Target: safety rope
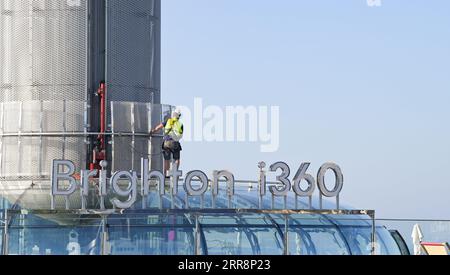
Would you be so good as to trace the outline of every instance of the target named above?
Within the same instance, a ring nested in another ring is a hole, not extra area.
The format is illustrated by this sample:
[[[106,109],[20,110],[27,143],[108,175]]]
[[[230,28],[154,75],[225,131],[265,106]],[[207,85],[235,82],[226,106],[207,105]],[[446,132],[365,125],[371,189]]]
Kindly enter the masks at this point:
[[[136,152],[134,153],[138,153],[141,157],[145,157],[145,156],[147,157],[158,156],[163,154],[163,151],[156,153],[151,154],[153,153],[148,154],[150,153],[144,153],[138,150],[131,144],[127,143],[128,146],[134,151]]]

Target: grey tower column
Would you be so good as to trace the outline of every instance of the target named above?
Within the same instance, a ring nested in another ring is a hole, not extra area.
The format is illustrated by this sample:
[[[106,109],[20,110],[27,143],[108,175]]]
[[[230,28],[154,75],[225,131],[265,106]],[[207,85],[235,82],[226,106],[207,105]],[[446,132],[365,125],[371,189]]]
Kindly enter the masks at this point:
[[[90,117],[91,131],[96,132],[100,131],[99,122],[99,98],[94,95],[100,82],[105,80],[107,87],[108,129],[112,131],[111,102],[129,102],[161,104],[161,94],[160,89],[161,73],[160,69],[161,63],[161,0],[135,0],[131,1],[111,0],[96,1],[89,1],[89,46],[88,67],[89,99],[91,103]],[[152,169],[162,170],[161,156],[159,156],[161,140],[155,137],[150,148],[128,148],[151,158]],[[159,105],[151,113],[151,120],[153,124],[158,123],[161,117]],[[109,146],[108,159],[111,163],[113,158],[121,158],[125,152],[113,154],[113,150],[118,147]],[[123,131],[137,131],[129,127],[124,127]],[[130,169],[138,167],[122,167]],[[141,127],[140,131],[148,130]],[[92,151],[92,145],[88,151]]]
[[[91,161],[94,137],[85,141],[84,132],[98,132],[100,119],[99,100],[95,95],[101,81],[106,81],[107,86],[108,130],[112,130],[111,104],[115,102],[124,107],[124,113],[117,113],[117,122],[128,124],[124,126],[126,132],[141,133],[148,132],[150,123],[154,126],[162,120],[161,111],[166,107],[158,106],[161,102],[160,82],[161,48],[161,0],[0,0],[0,195],[5,195],[13,203],[20,199],[35,208],[45,206],[48,201],[48,187],[51,164],[54,159],[65,159],[73,161],[78,170],[86,168]],[[113,160],[113,147],[116,151],[114,155],[115,159],[124,161],[118,168],[139,170],[139,154],[152,157],[152,169],[162,169],[161,149],[161,140],[152,139],[152,147],[148,143],[148,138],[136,135],[109,145],[109,161]],[[150,103],[157,104],[149,114],[146,110]],[[42,182],[42,190],[35,187],[37,181]],[[11,195],[6,189],[20,190]],[[136,150],[130,149],[129,144],[135,144]],[[34,193],[30,197],[25,192]],[[130,116],[135,118],[127,120]]]
[[[115,0],[106,0],[105,5],[105,20],[106,24],[105,35],[106,68],[105,77],[108,90],[107,94],[108,106],[110,102],[131,102],[161,104],[161,69],[161,0],[135,0],[131,1]],[[152,159],[152,169],[162,170],[162,156],[157,154],[161,152],[161,139],[153,138],[150,148],[144,146],[133,149],[134,167],[126,167],[136,169],[141,163],[135,159],[138,154]],[[151,130],[139,124],[139,119],[144,111],[137,107],[134,111],[135,128],[127,130],[136,131]],[[161,111],[157,112],[158,107],[151,112],[151,124],[154,125],[161,122]],[[143,143],[144,139],[134,139],[138,143]],[[121,154],[114,154],[113,158],[120,158]],[[108,124],[113,123],[108,116]],[[124,139],[124,143],[133,141]]]
[[[45,136],[41,133],[84,132],[84,103],[88,97],[87,90],[87,35],[88,9],[86,1],[81,1],[75,5],[69,5],[67,1],[23,0],[1,0],[0,8],[0,133],[5,136],[0,137],[0,178],[24,179],[29,178],[43,178],[48,177],[52,159],[72,159],[80,167],[85,167],[86,157],[86,147],[83,137]],[[35,133],[35,136],[23,136],[22,133]]]

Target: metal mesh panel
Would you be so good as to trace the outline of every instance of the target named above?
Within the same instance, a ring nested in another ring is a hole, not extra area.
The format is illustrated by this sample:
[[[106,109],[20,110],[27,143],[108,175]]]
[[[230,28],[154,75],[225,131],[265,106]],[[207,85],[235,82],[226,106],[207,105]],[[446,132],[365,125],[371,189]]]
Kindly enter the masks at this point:
[[[113,122],[112,124],[113,128],[113,132],[130,132],[132,131],[131,122],[131,118],[132,114],[131,112],[132,104],[134,103],[122,102],[112,102],[112,110]]]
[[[1,109],[1,133],[12,135],[1,138],[0,177],[7,178],[48,176],[52,160],[67,157],[74,161],[79,167],[83,165],[86,155],[83,138],[46,137],[40,136],[19,136],[24,133],[47,133],[82,132],[84,127],[84,102],[87,97],[87,0],[73,1],[25,0],[1,0],[0,5],[0,102],[4,102]]]
[[[149,133],[152,127],[149,121],[151,118],[149,117],[150,107],[151,109],[151,104],[142,104],[136,103],[133,108],[134,114],[134,131],[137,132]]]
[[[19,127],[20,109],[21,103],[17,102],[14,102],[10,103],[5,103],[3,107],[4,112],[3,115],[4,127],[3,129],[4,133],[17,133],[20,131]]]
[[[160,1],[154,0],[136,0],[132,1],[114,0],[108,0],[107,5],[107,60],[108,64],[107,71],[108,97],[109,101],[118,101],[153,102],[153,98],[159,98],[160,80],[160,68],[159,53],[160,49],[159,45],[160,41],[159,33]]]
[[[24,138],[20,138],[21,142],[20,150],[18,156],[18,175],[22,177],[29,177],[38,176],[42,174],[40,164],[41,162],[40,157],[41,155],[40,138],[32,137],[28,137]],[[6,170],[6,174],[11,173],[10,168]],[[46,169],[49,170],[50,166]]]
[[[152,138],[140,136],[140,134],[148,134],[153,127],[169,118],[173,107],[166,105],[150,104],[131,102],[111,102],[112,118],[112,131],[116,134],[113,138],[112,147],[113,154],[112,171],[125,170],[140,170],[140,162],[141,158],[148,158],[152,159],[152,169],[161,169],[160,165],[162,156],[161,151],[162,139],[157,137]],[[137,135],[129,136],[120,136],[120,133],[134,133]]]
[[[5,137],[7,138],[3,138],[2,145],[3,150],[2,154],[2,158],[1,169],[2,175],[16,175],[16,177],[19,173],[19,165],[18,153],[19,149],[18,138],[16,137]]]
[[[148,111],[149,106],[147,104],[128,102],[112,102],[113,132],[116,133],[150,133],[150,128],[148,122]],[[141,157],[148,157],[149,153],[149,147],[148,143],[149,139],[145,142],[136,142],[137,138],[135,136],[129,137],[130,136],[122,137],[113,137],[113,171],[122,170],[132,170],[140,167],[140,161]]]
[[[52,160],[57,159],[61,159],[62,157],[63,138],[55,137],[45,137],[43,138],[42,139],[42,148],[43,146],[42,155],[42,165],[43,169],[48,171],[52,164]]]
[[[63,100],[85,100],[86,95],[85,88],[77,85],[63,85],[45,86],[35,85],[33,86],[15,86],[12,88],[0,88],[0,102],[22,101],[43,100],[49,101],[54,100],[62,101]],[[10,87],[10,85],[6,85],[5,87]]]
[[[75,163],[78,170],[83,168],[86,167],[85,160],[86,162],[86,153],[84,141],[84,138],[66,138],[64,141],[65,145],[65,149],[62,158],[71,160]],[[50,159],[48,161],[50,162],[54,159]]]
[[[21,130],[24,132],[39,132],[41,128],[41,111],[42,105],[40,101],[27,101],[22,103],[21,118]]]
[[[72,132],[82,132],[84,129],[84,121],[85,121],[84,117],[85,103],[80,101],[75,101],[77,102],[70,101],[72,102],[66,102],[66,119],[65,125],[67,131]]]
[[[51,164],[53,159],[70,159],[79,167],[84,167],[86,159],[86,148],[83,136],[77,137],[64,137],[62,133],[71,133],[75,132],[80,133],[84,131],[85,110],[84,109],[85,102],[71,101],[25,101],[21,102],[12,102],[2,103],[0,108],[1,116],[1,133],[8,135],[0,138],[1,145],[0,148],[1,158],[0,177],[12,178],[21,177],[29,177],[34,178],[43,176],[49,177]],[[61,135],[59,136],[46,136],[50,134]],[[35,136],[26,136],[32,134]]]
[[[47,101],[43,103],[43,110],[42,127],[44,132],[54,132],[63,131],[64,125],[64,105],[62,101]]]
[[[149,158],[149,149],[151,148],[151,144],[149,143],[150,139],[148,138],[141,138],[137,137],[134,141],[134,152],[132,152],[133,158],[133,168],[141,169],[141,158]]]
[[[87,118],[85,107],[90,99],[88,78],[92,78],[93,71],[104,77],[102,66],[91,60],[95,54],[106,52],[106,73],[108,102],[117,101],[142,102],[146,104],[130,104],[118,105],[119,111],[114,121],[115,131],[134,133],[149,133],[150,126],[162,121],[162,112],[165,107],[157,106],[152,109],[147,103],[160,101],[160,0],[105,1],[106,9],[99,12],[106,12],[106,34],[102,28],[102,23],[92,20],[88,26],[88,14],[94,15],[92,2],[85,0],[0,0],[0,181],[2,187],[16,183],[22,188],[28,188],[30,181],[42,180],[49,176],[53,159],[67,159],[73,161],[78,169],[86,167],[87,150],[84,136],[65,136],[61,133],[81,133],[87,131],[88,123],[98,117]],[[139,169],[141,157],[160,152],[146,137],[115,137],[114,150],[116,167],[124,170]],[[48,204],[47,191],[35,196],[28,193],[17,194],[31,205]],[[88,41],[92,35],[87,32],[98,28],[98,42]],[[160,145],[160,140],[155,138],[152,143]],[[91,131],[99,131],[93,123]],[[159,159],[151,165],[161,165]],[[90,101],[93,111],[97,108]],[[111,123],[109,111],[107,123]],[[105,38],[106,49],[102,49]]]
[[[87,0],[80,0],[78,5],[69,5],[68,1],[26,0],[1,0],[0,7],[0,100],[5,102],[9,101],[36,100],[86,100],[87,54]]]

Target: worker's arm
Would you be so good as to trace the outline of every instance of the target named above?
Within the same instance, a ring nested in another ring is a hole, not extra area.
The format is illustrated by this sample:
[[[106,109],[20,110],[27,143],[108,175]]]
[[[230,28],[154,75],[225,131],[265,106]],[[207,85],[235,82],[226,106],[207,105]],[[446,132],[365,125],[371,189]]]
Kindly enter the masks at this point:
[[[164,124],[161,123],[152,130],[151,130],[150,134],[153,134],[165,128]]]

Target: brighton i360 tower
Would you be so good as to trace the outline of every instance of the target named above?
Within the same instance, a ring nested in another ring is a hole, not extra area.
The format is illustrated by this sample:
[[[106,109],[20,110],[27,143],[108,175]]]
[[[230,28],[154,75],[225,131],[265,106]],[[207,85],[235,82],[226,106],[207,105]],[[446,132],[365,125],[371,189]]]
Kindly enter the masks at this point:
[[[50,173],[52,161],[56,159],[65,159],[73,161],[78,169],[98,167],[101,160],[108,161],[108,171],[139,169],[141,157],[152,157],[152,169],[161,169],[161,156],[157,154],[160,142],[157,138],[150,140],[148,134],[152,126],[162,120],[165,113],[170,112],[170,107],[160,105],[160,0],[1,0],[0,8],[0,195],[8,200],[13,206],[32,209],[48,209],[50,205]]]

